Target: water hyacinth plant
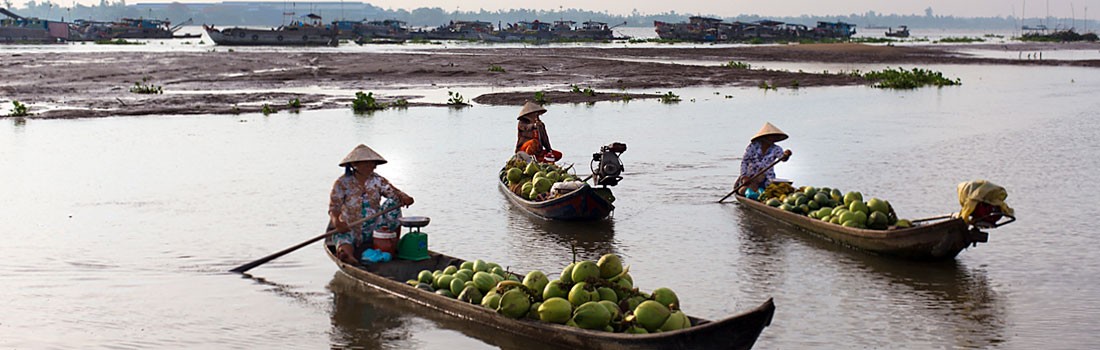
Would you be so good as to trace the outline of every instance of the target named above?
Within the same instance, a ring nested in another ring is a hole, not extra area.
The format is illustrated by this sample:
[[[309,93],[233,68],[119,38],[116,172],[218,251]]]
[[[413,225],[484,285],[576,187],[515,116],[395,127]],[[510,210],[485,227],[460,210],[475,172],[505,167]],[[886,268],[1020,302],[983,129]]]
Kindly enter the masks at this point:
[[[961,79],[955,78],[954,80],[947,78],[940,72],[918,68],[914,68],[910,70],[888,68],[881,71],[873,71],[861,74],[864,79],[876,82],[873,87],[880,88],[905,89],[911,89],[931,85],[939,87],[946,86],[961,85]],[[859,71],[855,71],[851,74],[860,76]]]
[[[469,106],[464,97],[460,93],[456,92],[448,91],[449,98],[447,104],[448,105],[454,107],[462,107]]]
[[[539,91],[534,94],[534,102],[538,104],[543,105],[549,103],[549,102],[545,97],[545,92],[541,91]]]
[[[507,71],[502,67],[498,65],[491,65],[488,70],[489,72],[504,73]]]
[[[24,117],[29,115],[27,107],[23,104],[18,101],[12,100],[13,107],[13,111],[7,116],[12,117]]]
[[[751,64],[745,62],[737,61],[730,61],[723,65],[723,66],[728,68],[737,69],[749,69],[751,68]]]
[[[132,85],[128,91],[132,93],[143,94],[162,94],[163,90],[161,86],[157,86],[147,82],[151,79],[147,77],[143,77],[141,82],[135,82],[133,87]]]
[[[369,92],[365,94],[361,91],[356,92],[356,98],[352,102],[352,108],[354,112],[361,113],[384,109],[386,108],[386,104],[377,102],[373,95],[373,92]]]
[[[672,103],[676,103],[681,101],[681,98],[677,95],[676,95],[671,91],[668,92],[660,96],[660,99],[662,103],[666,103],[667,104]]]

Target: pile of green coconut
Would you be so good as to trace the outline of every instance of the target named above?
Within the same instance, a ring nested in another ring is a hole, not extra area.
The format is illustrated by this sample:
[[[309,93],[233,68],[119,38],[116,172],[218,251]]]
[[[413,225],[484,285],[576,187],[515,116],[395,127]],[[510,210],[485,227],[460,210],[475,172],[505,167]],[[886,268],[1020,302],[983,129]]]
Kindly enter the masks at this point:
[[[448,266],[442,270],[419,272],[418,278],[406,282],[423,290],[489,308],[507,317],[518,319],[528,319],[591,330],[621,333],[641,334],[672,331],[692,327],[691,321],[679,308],[679,299],[670,288],[658,288],[647,294],[634,287],[628,266],[624,268],[620,258],[613,254],[606,254],[597,261],[582,261],[571,263],[562,270],[558,279],[551,280],[543,271],[531,271],[520,281],[517,275],[508,272],[497,264],[480,260],[462,262],[460,266]]]
[[[571,166],[564,169],[553,163],[525,162],[517,157],[512,157],[501,171],[501,179],[506,181],[509,189],[514,193],[528,200],[542,201],[550,198],[550,191],[554,182],[577,181],[580,179],[575,175],[570,173]]]

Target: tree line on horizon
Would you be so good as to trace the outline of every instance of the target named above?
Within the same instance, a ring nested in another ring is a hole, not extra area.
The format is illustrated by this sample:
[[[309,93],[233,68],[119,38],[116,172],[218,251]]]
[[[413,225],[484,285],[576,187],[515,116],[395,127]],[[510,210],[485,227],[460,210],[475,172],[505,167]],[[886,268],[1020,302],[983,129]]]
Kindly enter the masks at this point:
[[[444,25],[452,21],[486,21],[495,25],[535,20],[550,22],[557,20],[594,21],[630,27],[650,27],[654,21],[683,22],[696,15],[732,21],[751,22],[765,19],[813,26],[819,21],[833,22],[840,21],[855,24],[859,27],[895,27],[903,24],[911,28],[972,29],[1018,29],[1023,25],[1035,26],[1041,24],[1051,29],[1076,27],[1077,31],[1094,31],[1099,22],[1050,17],[1021,19],[1013,16],[1003,17],[963,17],[935,15],[930,7],[922,15],[881,14],[871,11],[860,14],[835,15],[769,16],[750,14],[729,17],[701,14],[681,14],[673,10],[655,14],[643,14],[635,10],[629,15],[574,9],[550,10],[515,9],[491,11],[480,9],[476,11],[446,11],[441,8],[385,9],[366,3],[295,3],[290,7],[284,3],[273,2],[197,3],[143,4],[126,4],[125,0],[111,1],[103,0],[97,5],[76,4],[70,7],[64,7],[49,0],[41,1],[30,0],[23,8],[12,8],[10,0],[5,0],[5,6],[21,16],[70,21],[77,19],[109,21],[125,18],[147,18],[166,19],[178,24],[191,18],[195,24],[269,26],[284,24],[290,20],[283,13],[292,12],[299,16],[309,13],[319,14],[329,21],[340,19],[357,20],[372,20],[393,19],[402,20],[415,27],[431,27]]]

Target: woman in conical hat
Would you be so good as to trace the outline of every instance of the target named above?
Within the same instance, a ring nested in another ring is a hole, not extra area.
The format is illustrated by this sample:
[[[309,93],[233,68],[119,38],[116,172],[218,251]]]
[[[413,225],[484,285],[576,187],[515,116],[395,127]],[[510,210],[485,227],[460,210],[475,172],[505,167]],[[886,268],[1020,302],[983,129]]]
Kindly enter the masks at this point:
[[[541,161],[545,161],[546,155],[553,155],[553,162],[560,158],[560,153],[554,153],[549,141],[544,124],[540,119],[541,115],[547,112],[545,108],[533,102],[527,101],[520,113],[518,119],[518,134],[515,152],[523,152],[536,157]]]
[[[740,174],[735,186],[738,193],[749,194],[760,193],[770,183],[775,179],[774,169],[768,169],[763,175],[754,177],[753,176],[769,166],[773,162],[780,158],[784,162],[791,156],[791,151],[783,149],[774,143],[787,139],[788,135],[770,123],[766,123],[754,136],[746,149],[741,164]]]
[[[332,237],[336,247],[337,258],[349,263],[358,263],[358,251],[366,249],[374,230],[389,230],[395,232],[400,228],[397,218],[400,217],[400,210],[394,210],[378,218],[366,221],[360,225],[349,226],[350,223],[383,210],[398,206],[410,206],[415,200],[391,184],[388,180],[374,172],[376,166],[387,163],[384,158],[368,146],[359,144],[338,164],[345,168],[345,173],[335,181],[330,197],[329,213],[333,226],[340,232]]]

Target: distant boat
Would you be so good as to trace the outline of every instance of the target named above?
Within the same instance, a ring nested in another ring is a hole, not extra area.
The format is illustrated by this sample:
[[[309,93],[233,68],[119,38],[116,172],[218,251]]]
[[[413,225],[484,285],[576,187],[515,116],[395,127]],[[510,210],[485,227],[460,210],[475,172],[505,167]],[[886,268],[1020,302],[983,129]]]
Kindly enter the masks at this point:
[[[337,46],[339,41],[337,30],[331,26],[321,24],[321,17],[314,14],[305,15],[311,22],[294,21],[289,25],[271,29],[255,29],[236,27],[218,30],[211,26],[204,25],[204,30],[217,45],[232,46]]]
[[[896,31],[891,28],[890,27],[886,33],[885,31],[885,36],[889,37],[906,38],[910,36],[910,33],[907,26],[903,25],[898,27],[901,28]]]
[[[175,34],[182,26],[192,23],[191,19],[173,27],[170,21],[163,20],[136,18],[123,18],[117,21],[112,22],[76,20],[71,25],[73,35],[71,40],[84,40],[88,41],[122,39],[169,39],[176,38]],[[185,37],[195,37],[193,36],[181,36]]]
[[[62,42],[68,39],[69,35],[69,25],[63,22],[52,21],[35,18],[29,18],[20,16],[0,7],[0,13],[8,18],[0,19],[0,43],[32,44],[55,43]]]

